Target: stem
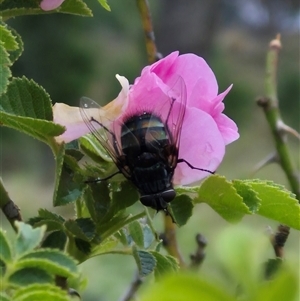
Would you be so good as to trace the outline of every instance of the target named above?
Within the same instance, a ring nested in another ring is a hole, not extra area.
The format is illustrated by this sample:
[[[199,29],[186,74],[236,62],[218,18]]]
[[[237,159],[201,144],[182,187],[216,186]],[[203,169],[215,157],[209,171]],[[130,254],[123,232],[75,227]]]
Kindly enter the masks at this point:
[[[152,23],[151,15],[149,7],[149,4],[147,0],[137,0],[137,4],[142,21],[143,28],[144,30],[147,55],[148,55],[148,60],[149,64],[151,64],[158,60],[160,58],[160,54],[158,54],[157,49],[155,42],[155,38]]]
[[[133,280],[130,286],[124,295],[118,300],[121,301],[128,301],[132,300],[135,294],[143,282],[143,281],[138,272],[136,272]]]
[[[275,144],[279,159],[279,162],[290,184],[292,190],[298,200],[300,200],[300,193],[299,180],[296,171],[293,166],[290,154],[287,146],[286,139],[287,134],[283,127],[284,123],[283,123],[278,105],[277,88],[277,74],[278,60],[279,52],[281,48],[280,35],[278,35],[275,39],[270,42],[270,46],[269,50],[267,54],[266,69],[265,90],[266,96],[262,98],[258,99],[257,104],[263,108],[266,118],[272,131],[273,136]]]
[[[136,0],[139,11],[142,21],[146,42],[146,48],[148,56],[148,61],[150,65],[162,57],[157,51],[151,16],[149,5],[147,0]],[[164,245],[168,253],[173,256],[177,259],[181,267],[185,267],[185,264],[178,248],[176,236],[176,225],[169,216],[164,215],[165,233],[164,231],[163,237]]]
[[[0,205],[3,212],[6,217],[10,223],[12,227],[16,232],[18,231],[15,225],[15,221],[22,221],[22,217],[21,216],[19,207],[10,199],[8,193],[5,189],[2,180],[2,178],[0,178]]]
[[[172,221],[172,218],[168,215],[164,215],[164,225],[165,231],[162,236],[163,240],[163,244],[168,253],[177,259],[181,268],[187,267],[180,252],[177,244],[176,231],[177,228],[176,224]]]

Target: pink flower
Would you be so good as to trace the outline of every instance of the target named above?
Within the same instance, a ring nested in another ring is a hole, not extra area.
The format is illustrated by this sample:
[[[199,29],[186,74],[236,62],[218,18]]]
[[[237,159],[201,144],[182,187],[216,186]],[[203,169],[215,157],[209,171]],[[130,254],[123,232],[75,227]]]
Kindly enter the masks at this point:
[[[225,152],[225,146],[239,138],[237,126],[232,120],[222,113],[224,109],[223,99],[230,90],[231,86],[225,91],[218,95],[218,86],[214,73],[203,59],[193,54],[180,55],[177,51],[153,64],[144,68],[141,74],[130,88],[122,83],[123,88],[117,99],[113,101],[111,106],[114,118],[122,121],[130,116],[144,111],[153,112],[165,121],[169,110],[170,97],[176,99],[169,120],[168,126],[171,131],[174,123],[182,105],[186,106],[184,118],[181,128],[181,134],[179,150],[179,159],[183,159],[197,168],[215,171],[223,159]],[[208,172],[191,169],[186,163],[182,162],[176,166],[173,180],[174,184],[186,185],[200,180],[209,175]],[[78,117],[76,126],[77,136],[72,129],[72,123],[66,120],[62,123],[54,111],[55,121],[67,127],[67,132],[60,136],[61,141],[70,141],[89,131]],[[116,137],[120,135],[119,128]]]
[[[40,4],[41,9],[45,11],[48,11],[53,10],[59,7],[64,1],[65,0],[42,0]]]

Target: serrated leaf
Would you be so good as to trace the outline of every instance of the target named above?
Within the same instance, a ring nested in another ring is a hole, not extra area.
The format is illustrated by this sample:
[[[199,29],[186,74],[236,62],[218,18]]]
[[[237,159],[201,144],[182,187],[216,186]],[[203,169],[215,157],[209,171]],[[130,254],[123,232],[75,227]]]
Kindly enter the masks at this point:
[[[158,278],[164,275],[165,274],[175,272],[179,270],[179,266],[178,263],[174,257],[169,256],[165,256],[155,251],[151,251],[151,254],[155,257],[156,261],[156,265],[154,273],[156,278]]]
[[[261,202],[261,201],[258,195],[251,187],[246,181],[240,180],[233,180],[232,182],[238,194],[242,197],[244,202],[252,213],[257,213],[255,212],[259,209]]]
[[[20,256],[32,250],[40,244],[46,229],[46,227],[44,226],[37,228],[34,229],[29,225],[22,222],[16,222],[16,225],[18,229],[18,233],[16,241],[15,249],[16,255]]]
[[[143,226],[144,243],[144,247],[145,249],[149,248],[155,239],[155,237],[150,227],[148,227],[150,226],[146,224],[144,225]]]
[[[214,175],[209,177],[203,182],[198,191],[198,197],[194,199],[194,203],[206,203],[222,217],[229,222],[236,222],[242,219],[245,214],[252,214],[248,207],[244,203],[242,198],[237,192],[232,184],[223,177],[218,175]]]
[[[40,249],[27,254],[21,258],[16,264],[17,269],[24,268],[28,268],[33,267],[45,270],[48,273],[65,277],[70,277],[77,273],[77,267],[75,261],[60,251],[52,249]]]
[[[42,245],[43,248],[50,248],[55,249],[55,248],[63,251],[65,248],[67,242],[67,238],[66,234],[62,231],[54,231],[47,236],[43,242]]]
[[[133,255],[138,267],[139,272],[140,276],[145,276],[149,274],[155,269],[156,265],[156,260],[154,256],[149,252],[140,250],[140,251],[135,248],[133,248]]]
[[[93,16],[92,12],[88,7],[85,2],[84,2],[80,0],[65,0],[62,4],[59,9],[59,12],[63,13],[67,13],[72,14],[83,16],[89,16],[89,17]]]
[[[51,137],[57,136],[63,133],[65,129],[61,126],[52,122],[52,108],[49,96],[42,87],[38,86],[34,81],[24,78],[13,78],[9,84],[5,94],[0,95],[0,122],[5,126],[10,127],[32,136],[35,138],[45,142]]]
[[[101,242],[100,244],[93,246],[90,255],[90,257],[93,257],[99,255],[108,253],[115,248],[118,244],[118,240],[112,236],[107,239]]]
[[[96,229],[95,225],[91,219],[89,218],[82,218],[74,220],[69,220],[64,223],[65,228],[76,237],[86,241],[90,241],[95,237],[96,233]]]
[[[106,9],[107,11],[111,11],[110,7],[107,2],[107,0],[98,0],[102,7]]]
[[[38,212],[40,217],[54,221],[58,222],[56,223],[61,223],[61,224],[66,220],[63,217],[57,214],[46,209],[39,209]]]
[[[6,24],[2,23],[2,25],[0,22],[0,38],[3,44],[4,48],[8,51],[16,50],[18,48],[18,44],[15,37],[12,33],[7,27]]]
[[[9,49],[9,58],[12,64],[19,58],[24,50],[24,45],[21,37],[17,32],[15,29],[8,27],[10,31],[10,32],[13,36],[15,41],[17,44],[17,48],[15,49]]]
[[[210,301],[236,301],[236,299],[227,293],[225,289],[220,287],[217,283],[213,284],[205,280],[200,278],[195,274],[185,274],[171,274],[152,285],[149,286],[143,293],[140,299],[142,301],[164,301],[168,300],[177,301],[197,301],[201,300]]]
[[[46,225],[47,227],[47,231],[50,231],[59,230],[63,229],[63,225],[64,221],[65,221],[63,217],[55,213],[53,213],[45,209],[39,209],[39,215],[38,217],[30,218],[28,222],[31,225],[37,227],[42,225]]]
[[[76,246],[78,250],[86,255],[89,255],[91,251],[92,245],[91,247],[91,243],[85,240],[75,237],[74,240]]]
[[[46,283],[54,283],[54,277],[52,276],[44,270],[39,268],[33,267],[25,267],[15,272],[9,277],[9,281],[14,284],[20,286],[27,286],[32,284],[36,284],[41,283],[39,284]]]
[[[121,183],[118,190],[114,190],[112,195],[113,205],[115,212],[126,208],[129,207],[135,203],[139,200],[139,195],[137,189],[128,181],[123,181],[125,182],[121,182]]]
[[[35,284],[20,288],[19,289],[15,291],[13,298],[14,301],[65,301],[70,301],[70,299],[66,290],[63,290],[58,287],[53,285],[39,284]]]
[[[271,182],[265,181],[252,181],[248,180],[247,183],[258,195],[261,200],[261,205],[257,213],[258,214],[277,221],[293,228],[300,230],[300,206],[298,200],[287,190],[282,186]]]
[[[193,205],[192,200],[189,196],[185,195],[178,195],[171,203],[170,202],[173,215],[174,218],[179,227],[185,225],[190,217],[192,216]]]
[[[137,245],[138,246],[142,248],[144,247],[144,238],[143,231],[141,225],[138,221],[132,221],[128,226],[129,232],[133,240]]]
[[[2,229],[0,229],[0,260],[5,261],[3,262],[8,262],[12,260],[12,258],[11,249],[8,241]]]
[[[9,56],[5,48],[1,42],[0,40],[0,95],[6,92],[7,87],[9,82],[9,78],[11,77],[11,72],[9,67],[11,64],[11,60],[10,62]]]
[[[69,156],[65,154],[65,149],[63,143],[60,147],[56,156],[56,176],[54,193],[53,200],[53,206],[60,206],[68,204],[77,201],[82,195],[85,184],[83,182],[79,184],[74,181],[74,177],[76,176],[79,171],[78,163],[74,158]]]

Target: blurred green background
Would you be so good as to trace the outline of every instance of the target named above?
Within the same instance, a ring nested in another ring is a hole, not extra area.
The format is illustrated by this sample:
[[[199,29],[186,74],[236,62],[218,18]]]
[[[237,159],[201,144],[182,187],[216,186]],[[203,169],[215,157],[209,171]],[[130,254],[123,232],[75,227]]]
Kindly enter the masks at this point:
[[[278,91],[283,117],[286,123],[299,130],[300,103],[299,70],[299,26],[300,21],[299,2],[291,0],[191,0],[187,1],[149,0],[153,19],[158,50],[164,55],[178,49],[181,53],[193,52],[205,58],[215,73],[222,93],[231,83],[235,85],[225,101],[226,113],[238,124],[241,138],[228,147],[225,159],[217,172],[229,178],[250,178],[257,177],[271,180],[289,186],[278,164],[269,165],[253,175],[254,166],[274,150],[270,131],[261,109],[256,106],[255,98],[264,94],[265,59],[269,41],[281,32],[283,46],[280,56],[278,78]],[[93,10],[94,18],[85,18],[60,14],[20,17],[9,21],[10,25],[17,30],[23,39],[25,49],[23,54],[13,67],[14,76],[26,76],[33,79],[47,90],[53,101],[77,106],[81,96],[86,95],[103,105],[115,98],[121,89],[114,74],[125,75],[131,83],[147,63],[143,31],[135,0],[120,1],[110,0],[111,12],[105,11],[96,1],[88,0],[88,4]],[[52,199],[54,176],[54,160],[50,149],[38,141],[7,128],[1,128],[1,143],[0,147],[1,161],[1,175],[12,199],[20,206],[25,220],[35,215],[40,207],[52,208]],[[89,285],[83,295],[84,300],[118,300],[129,284],[134,274],[135,266],[132,258],[113,255],[93,259],[81,266]],[[208,238],[207,258],[200,273],[212,274],[214,258],[210,251],[210,244],[227,223],[204,204],[195,208],[195,213],[188,225],[179,230],[179,236],[184,256],[188,258],[195,248],[194,237],[199,231]],[[262,232],[268,224],[275,228],[277,224],[261,217],[247,217],[241,223]],[[299,234],[292,231],[287,247],[287,256],[295,257],[299,252]],[[289,145],[295,166],[299,169],[299,141],[289,136]],[[74,215],[72,206],[55,209],[66,216]],[[161,228],[161,218],[156,216],[157,229]],[[1,222],[7,227],[2,215]]]

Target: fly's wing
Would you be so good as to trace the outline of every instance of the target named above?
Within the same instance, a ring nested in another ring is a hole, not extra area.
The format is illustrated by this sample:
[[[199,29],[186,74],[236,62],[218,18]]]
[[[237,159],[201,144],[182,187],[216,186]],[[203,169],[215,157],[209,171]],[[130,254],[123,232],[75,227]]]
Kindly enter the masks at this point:
[[[122,154],[122,150],[120,145],[117,140],[115,133],[109,128],[112,123],[112,121],[106,118],[100,114],[101,108],[98,103],[86,97],[82,97],[80,100],[80,113],[84,122],[90,131],[108,153],[113,160],[116,165],[119,166],[119,158]]]
[[[168,158],[171,166],[176,166],[178,157],[178,152],[180,141],[181,132],[182,126],[184,119],[185,114],[187,97],[186,94],[186,87],[184,82],[182,78],[179,76],[174,79],[173,83],[168,85],[172,87],[168,93],[167,100],[155,109],[152,113],[149,124],[155,124],[157,117],[160,118],[165,127],[169,145],[169,151],[172,159]],[[146,141],[159,151],[161,148],[161,141],[162,137],[156,129],[157,128],[149,126],[146,135]]]
[[[172,143],[176,146],[177,150],[179,148],[182,125],[184,120],[187,100],[187,96],[186,87],[182,77],[178,76],[178,77],[174,79],[174,84],[168,84],[173,88],[168,92],[170,99],[171,103],[170,104],[170,109],[166,121],[165,121],[171,134]]]

